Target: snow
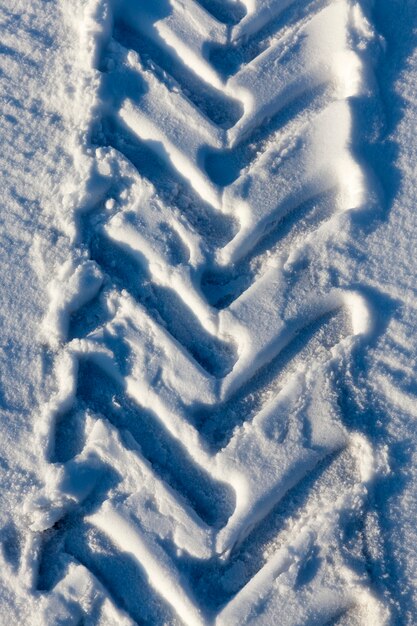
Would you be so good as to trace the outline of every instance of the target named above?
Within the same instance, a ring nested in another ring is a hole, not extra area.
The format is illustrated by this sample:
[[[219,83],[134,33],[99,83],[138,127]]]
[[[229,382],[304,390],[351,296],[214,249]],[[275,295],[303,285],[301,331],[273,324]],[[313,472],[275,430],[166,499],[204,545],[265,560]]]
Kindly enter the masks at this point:
[[[417,10],[411,0],[374,4],[367,0],[225,0],[137,0],[6,1],[1,8],[2,200],[0,263],[0,477],[0,621],[26,626],[51,625],[127,626],[140,623],[183,625],[414,624],[416,612],[416,349],[415,180],[417,160],[415,141],[417,59],[414,38]]]
[[[135,29],[141,35],[162,46],[169,54],[173,53],[180,64],[184,63],[204,80],[215,87],[222,88],[222,80],[209,61],[207,41],[211,41],[219,45],[225,44],[227,39],[226,28],[203,8],[191,0],[173,0],[173,2],[159,2],[157,8],[152,0],[146,0],[135,7],[129,0],[114,2],[114,19],[123,23],[126,27]]]

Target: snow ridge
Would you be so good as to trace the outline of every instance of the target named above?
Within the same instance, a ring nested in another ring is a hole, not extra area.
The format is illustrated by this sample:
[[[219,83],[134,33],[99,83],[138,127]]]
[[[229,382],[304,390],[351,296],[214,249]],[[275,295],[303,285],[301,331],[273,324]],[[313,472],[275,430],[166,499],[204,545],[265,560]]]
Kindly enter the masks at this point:
[[[338,380],[355,353],[373,333],[372,313],[363,294],[340,281],[333,256],[350,243],[350,222],[357,213],[378,210],[378,192],[372,174],[357,157],[354,99],[373,97],[372,53],[375,37],[363,3],[346,0],[307,3],[247,0],[245,18],[233,25],[236,5],[228,2],[230,21],[221,22],[194,0],[171,0],[164,3],[92,0],[83,9],[83,43],[86,71],[94,78],[87,127],[81,137],[84,196],[73,198],[73,219],[67,230],[78,251],[50,284],[50,308],[43,327],[56,355],[57,394],[45,408],[41,430],[51,467],[43,493],[28,505],[34,531],[44,534],[39,587],[51,592],[46,624],[83,615],[90,624],[179,623],[198,625],[337,623],[385,624],[389,615],[372,588],[357,533],[349,550],[343,538],[344,528],[362,516],[374,478],[386,469],[385,457],[360,434],[346,430],[338,400]],[[52,554],[62,554],[48,575]],[[132,577],[123,585],[125,566]]]

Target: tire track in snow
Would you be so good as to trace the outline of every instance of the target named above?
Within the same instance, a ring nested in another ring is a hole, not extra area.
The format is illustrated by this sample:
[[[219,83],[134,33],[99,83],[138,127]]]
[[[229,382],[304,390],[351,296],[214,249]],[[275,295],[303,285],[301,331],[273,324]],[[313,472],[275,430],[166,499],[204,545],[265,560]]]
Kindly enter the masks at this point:
[[[368,172],[352,155],[353,111],[349,99],[367,94],[369,73],[366,47],[373,34],[359,4],[341,0],[317,8],[281,37],[279,31],[267,47],[226,80],[211,63],[208,44],[234,52],[252,44],[257,32],[286,8],[282,2],[248,3],[248,14],[234,29],[221,24],[194,2],[174,2],[160,5],[113,3],[113,19],[105,2],[91,2],[88,28],[92,61],[102,69],[102,96],[91,135],[98,147],[91,181],[96,209],[86,215],[83,230],[93,257],[63,268],[51,290],[51,307],[45,326],[53,329],[55,343],[65,342],[69,329],[75,338],[64,345],[57,363],[58,392],[44,411],[50,458],[57,459],[43,493],[32,506],[33,529],[54,528],[57,545],[83,563],[87,548],[101,584],[97,582],[104,603],[119,604],[133,620],[143,619],[131,596],[117,588],[94,555],[95,537],[107,538],[107,554],[126,555],[148,580],[152,603],[163,607],[150,620],[179,619],[186,624],[275,623],[324,623],[348,612],[362,623],[385,623],[385,610],[375,599],[365,570],[352,569],[339,533],[345,517],[360,517],[369,485],[380,470],[380,458],[363,437],[344,429],[334,384],[343,363],[373,329],[366,300],[354,291],[338,289],[322,269],[329,263],[327,244],[336,231],[348,233],[351,213],[372,209],[377,201]],[[302,228],[289,247],[271,249],[262,244],[286,223],[290,232],[297,229],[290,216],[307,206],[323,216]],[[125,47],[144,31],[165,66],[160,68]],[[102,383],[120,390],[97,403],[89,391],[91,365],[103,373]],[[209,302],[206,275],[228,291],[227,307],[218,308]],[[262,524],[272,524],[281,502],[291,503],[273,540],[262,539]],[[143,448],[133,420],[153,421],[156,435]],[[224,106],[229,100],[232,114],[219,125],[201,103]],[[69,447],[65,428],[55,432],[52,422],[66,421],[79,429]],[[72,601],[68,574],[53,590]],[[263,554],[254,571],[245,564],[245,551]],[[223,500],[210,521],[203,516],[211,500]],[[212,599],[218,576],[222,580],[221,603]],[[227,181],[220,170],[237,162],[235,174]],[[243,105],[243,115],[233,124],[236,97]],[[246,262],[250,274],[245,286],[237,280]],[[193,490],[183,486],[190,471],[197,481]],[[139,407],[141,414],[126,417],[126,405]],[[222,246],[222,224],[234,229]],[[195,500],[200,489],[209,491],[206,504]],[[71,529],[87,527],[82,542]],[[56,299],[57,285],[65,283],[64,295]],[[184,84],[198,92],[189,100]],[[151,450],[162,436],[163,448]],[[114,479],[103,483],[103,476],[110,472]]]

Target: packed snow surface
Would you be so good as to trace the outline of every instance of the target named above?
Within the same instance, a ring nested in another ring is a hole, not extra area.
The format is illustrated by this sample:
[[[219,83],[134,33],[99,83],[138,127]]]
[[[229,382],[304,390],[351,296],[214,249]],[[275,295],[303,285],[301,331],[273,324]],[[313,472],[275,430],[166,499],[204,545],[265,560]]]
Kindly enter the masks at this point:
[[[0,412],[0,625],[35,626],[191,626],[410,625],[417,624],[417,382],[417,268],[414,252],[416,238],[417,4],[410,0],[192,0],[5,0],[0,8],[2,40],[0,45],[2,210],[0,232]]]

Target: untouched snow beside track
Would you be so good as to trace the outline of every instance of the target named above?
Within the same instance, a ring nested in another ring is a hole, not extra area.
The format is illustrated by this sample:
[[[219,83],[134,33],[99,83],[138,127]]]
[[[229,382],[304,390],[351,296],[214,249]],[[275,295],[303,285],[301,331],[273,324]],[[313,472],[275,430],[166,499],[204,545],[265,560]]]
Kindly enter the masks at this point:
[[[44,453],[37,435],[39,414],[53,389],[50,377],[50,359],[42,341],[40,327],[48,305],[47,285],[53,261],[59,257],[59,248],[68,258],[68,248],[57,231],[56,212],[62,201],[62,187],[66,180],[74,177],[72,149],[73,125],[66,115],[75,79],[73,58],[69,41],[72,35],[64,25],[58,8],[36,0],[28,4],[23,1],[3,2],[0,9],[1,37],[0,53],[1,151],[0,162],[2,182],[0,229],[0,327],[1,337],[0,360],[1,399],[0,410],[0,527],[0,624],[45,625],[41,612],[47,602],[36,589],[39,538],[29,530],[30,521],[24,511],[25,503],[30,494],[39,490],[45,472]],[[44,274],[39,264],[33,262],[36,246],[49,251]]]
[[[416,265],[413,258],[416,152],[414,141],[417,8],[405,0],[374,8],[365,0],[234,2],[91,0],[22,3],[7,1],[0,10],[3,37],[0,52],[3,206],[1,219],[0,362],[0,622],[31,626],[164,624],[177,625],[414,624],[417,611],[415,532],[417,460],[415,456]]]

